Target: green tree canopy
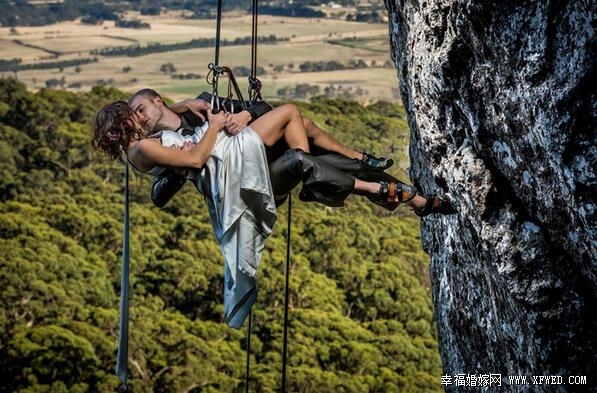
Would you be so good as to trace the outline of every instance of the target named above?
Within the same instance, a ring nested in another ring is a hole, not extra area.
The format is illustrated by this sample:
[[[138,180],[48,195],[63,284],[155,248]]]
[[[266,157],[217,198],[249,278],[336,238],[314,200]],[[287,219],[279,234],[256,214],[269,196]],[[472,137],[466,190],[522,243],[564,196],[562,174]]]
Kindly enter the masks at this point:
[[[111,100],[127,98],[122,91],[99,87],[83,94],[43,89],[35,94],[13,79],[1,79],[0,90],[0,255],[0,392],[114,392],[119,383],[114,373],[118,328],[124,175],[122,163],[110,162],[90,148],[90,125],[97,109]],[[292,198],[288,366],[289,392],[440,392],[440,370],[427,278],[427,259],[419,244],[418,220],[405,206],[390,214],[358,196],[350,197],[345,207],[334,209]],[[131,309],[129,360],[130,388],[136,392],[239,392],[244,390],[245,331],[230,330],[223,321],[223,263],[201,197],[191,185],[186,185],[163,210],[154,207],[149,200],[150,178],[133,173],[130,182],[131,204]],[[251,356],[251,392],[272,392],[280,390],[282,348],[287,204],[280,207],[278,223],[266,246],[258,278],[259,298],[254,308]],[[311,103],[299,103],[304,112],[350,145],[404,160],[399,142],[408,132],[401,108],[387,102],[364,106],[354,102],[317,99]]]

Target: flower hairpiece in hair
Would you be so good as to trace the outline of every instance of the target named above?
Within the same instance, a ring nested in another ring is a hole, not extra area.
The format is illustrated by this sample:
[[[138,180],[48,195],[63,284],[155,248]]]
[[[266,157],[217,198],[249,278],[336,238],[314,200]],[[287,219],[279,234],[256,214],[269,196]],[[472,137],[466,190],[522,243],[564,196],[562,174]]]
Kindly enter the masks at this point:
[[[108,131],[106,134],[108,138],[111,142],[115,142],[119,140],[120,139],[120,135],[116,132],[112,131]]]

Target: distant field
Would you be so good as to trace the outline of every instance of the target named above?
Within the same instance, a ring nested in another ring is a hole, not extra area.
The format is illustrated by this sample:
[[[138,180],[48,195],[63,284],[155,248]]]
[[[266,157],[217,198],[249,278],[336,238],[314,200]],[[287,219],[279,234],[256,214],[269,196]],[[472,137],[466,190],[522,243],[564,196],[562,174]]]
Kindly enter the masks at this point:
[[[258,63],[268,73],[258,76],[264,85],[263,95],[267,99],[277,98],[277,90],[303,83],[320,86],[321,90],[330,86],[345,89],[361,89],[362,95],[357,99],[368,102],[383,99],[397,102],[395,92],[398,84],[395,69],[380,67],[389,60],[387,24],[358,23],[327,19],[309,19],[260,16],[258,35],[284,37],[290,41],[271,45],[258,45]],[[114,22],[106,22],[102,25],[94,26],[71,22],[39,27],[17,27],[15,31],[5,27],[0,27],[0,59],[7,60],[19,57],[24,64],[89,58],[92,50],[137,44],[142,45],[153,43],[167,44],[187,42],[194,38],[215,38],[215,21],[182,19],[177,13],[156,17],[131,16],[152,24],[150,29],[124,29],[114,27]],[[205,76],[208,64],[214,60],[214,48],[197,48],[135,57],[99,57],[96,63],[81,65],[77,73],[74,66],[62,69],[19,71],[16,76],[34,90],[45,87],[47,80],[64,78],[64,87],[73,90],[88,90],[94,85],[106,83],[130,92],[145,86],[155,87],[171,99],[180,99],[209,88],[204,79],[176,80],[159,70],[164,63],[173,63],[177,74],[193,73]],[[309,73],[300,73],[298,67],[302,62],[358,60],[376,66],[357,70]],[[221,38],[228,39],[251,36],[251,16],[231,16],[223,18]],[[250,67],[250,46],[221,47],[220,65]],[[238,77],[244,93],[246,82],[245,78]],[[326,43],[326,40],[343,42],[342,45]],[[13,72],[4,72],[0,76],[14,76]],[[52,53],[58,53],[58,58],[52,58]],[[348,44],[343,40],[350,38]],[[131,71],[125,72],[125,66]]]

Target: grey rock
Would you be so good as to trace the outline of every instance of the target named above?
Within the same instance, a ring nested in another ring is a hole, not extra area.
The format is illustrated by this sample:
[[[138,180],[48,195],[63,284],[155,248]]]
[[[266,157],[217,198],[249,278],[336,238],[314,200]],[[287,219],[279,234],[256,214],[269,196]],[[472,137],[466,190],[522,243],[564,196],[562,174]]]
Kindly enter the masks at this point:
[[[453,216],[430,216],[422,220],[422,244],[431,257],[430,270],[441,357],[445,376],[501,374],[508,391],[531,392],[560,392],[597,391],[597,96],[595,76],[597,9],[595,1],[523,1],[517,2],[387,0],[392,56],[398,70],[402,98],[407,110],[411,133],[411,180],[426,195],[437,193],[448,196],[459,212]],[[562,376],[564,385],[532,385],[532,375]],[[457,387],[454,383],[445,385],[446,391],[494,391],[487,387]],[[510,386],[506,376],[527,375],[529,385]],[[587,376],[587,385],[569,385],[568,376]]]

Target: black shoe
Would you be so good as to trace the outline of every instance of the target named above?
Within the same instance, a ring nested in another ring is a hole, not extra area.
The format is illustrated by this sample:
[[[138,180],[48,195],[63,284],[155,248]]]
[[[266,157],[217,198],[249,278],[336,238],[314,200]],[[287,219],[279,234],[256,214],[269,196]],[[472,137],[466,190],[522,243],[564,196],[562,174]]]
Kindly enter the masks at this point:
[[[384,157],[379,157],[381,158],[376,157],[372,154],[367,153],[362,151],[363,157],[361,161],[366,165],[373,168],[384,170],[388,168],[393,165],[394,161],[391,159],[387,159]]]
[[[436,195],[436,196],[432,198],[428,198],[426,203],[424,207],[419,209],[413,209],[416,215],[420,217],[425,217],[431,214],[438,213],[436,214],[449,215],[456,214],[457,212],[455,208],[451,204],[449,201],[443,199]]]

